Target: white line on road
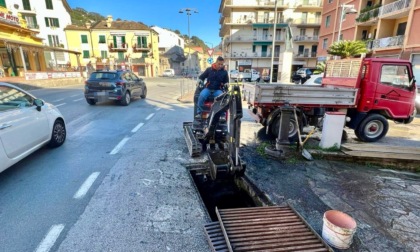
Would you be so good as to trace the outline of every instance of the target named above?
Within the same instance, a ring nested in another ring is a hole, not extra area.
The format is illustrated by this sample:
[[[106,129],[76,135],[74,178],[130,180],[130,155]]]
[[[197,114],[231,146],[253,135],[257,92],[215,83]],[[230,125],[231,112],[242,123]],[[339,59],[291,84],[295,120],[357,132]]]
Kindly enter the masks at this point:
[[[134,133],[138,131],[144,124],[145,123],[140,123],[134,128],[133,129],[131,132]]]
[[[156,112],[157,111],[161,110],[160,106],[159,108],[155,108]]]
[[[52,102],[58,102],[64,100],[64,97],[63,99],[59,99]]]
[[[36,252],[48,252],[52,247],[57,239],[64,228],[64,226],[63,224],[59,224],[57,225],[53,225],[50,229],[47,234],[39,245],[36,250]]]
[[[65,105],[67,103],[64,103],[60,104],[54,106],[57,107]]]
[[[99,172],[95,172],[91,174],[85,181],[73,197],[75,199],[80,199],[84,197],[99,175],[101,173]]]
[[[80,101],[86,98],[79,98],[81,99],[72,100],[75,102]]]
[[[81,94],[78,94],[74,95],[69,96],[71,97],[75,97],[80,95]]]
[[[153,113],[149,115],[145,120],[148,120],[152,118],[155,114]]]
[[[125,137],[125,138],[121,140],[117,146],[115,147],[114,148],[110,153],[110,155],[113,155],[118,153],[129,139],[129,137]]]

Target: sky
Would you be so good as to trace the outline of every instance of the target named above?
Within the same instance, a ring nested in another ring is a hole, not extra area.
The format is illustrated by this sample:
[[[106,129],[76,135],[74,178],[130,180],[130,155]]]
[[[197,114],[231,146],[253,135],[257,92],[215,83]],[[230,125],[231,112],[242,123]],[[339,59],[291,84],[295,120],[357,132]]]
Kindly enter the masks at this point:
[[[72,9],[78,7],[82,8],[89,12],[95,12],[105,16],[112,15],[114,20],[121,18],[122,20],[139,21],[149,26],[155,25],[160,27],[174,30],[178,30],[183,34],[188,35],[188,17],[185,11],[181,14],[179,11],[186,8],[195,9],[199,13],[193,13],[189,16],[190,24],[190,35],[199,37],[210,47],[218,45],[221,41],[219,34],[220,25],[219,22],[220,17],[219,8],[221,0],[122,0],[118,1],[112,0],[66,0]]]

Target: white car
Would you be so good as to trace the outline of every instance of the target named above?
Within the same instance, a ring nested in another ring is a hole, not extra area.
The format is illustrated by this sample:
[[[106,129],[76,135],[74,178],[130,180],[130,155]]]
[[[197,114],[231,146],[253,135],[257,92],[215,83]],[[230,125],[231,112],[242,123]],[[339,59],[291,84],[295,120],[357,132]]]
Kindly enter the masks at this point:
[[[66,138],[66,128],[63,116],[57,108],[53,105],[36,98],[27,92],[11,84],[0,82],[0,173],[43,146],[48,144],[51,147],[57,147],[62,145]]]
[[[318,86],[322,85],[322,79],[324,75],[324,73],[320,73],[322,74],[314,74],[306,81],[301,85],[307,85]]]
[[[174,77],[175,75],[175,73],[173,69],[166,69],[165,71],[164,69],[163,76],[166,77]]]

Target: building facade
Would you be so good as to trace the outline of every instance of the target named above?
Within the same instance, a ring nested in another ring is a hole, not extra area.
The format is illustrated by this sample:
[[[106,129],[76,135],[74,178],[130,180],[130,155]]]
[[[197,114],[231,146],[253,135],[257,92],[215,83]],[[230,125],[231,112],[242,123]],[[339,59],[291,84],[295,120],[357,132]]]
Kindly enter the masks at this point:
[[[219,10],[221,27],[219,36],[222,37],[222,45],[223,55],[228,65],[228,69],[238,69],[239,66],[244,65],[257,70],[261,73],[268,73],[273,67],[273,81],[277,81],[277,77],[282,75],[283,64],[286,51],[291,53],[286,64],[292,65],[291,72],[303,67],[315,67],[317,62],[316,54],[318,47],[319,30],[321,22],[322,1],[318,0],[293,0],[289,1],[281,0],[222,0]],[[292,73],[283,73],[289,76]],[[271,65],[272,59],[273,54],[273,65]]]
[[[158,75],[160,71],[158,41],[158,34],[143,23],[131,21],[113,20],[112,16],[108,16],[106,20],[101,21],[94,24],[88,24],[84,27],[70,25],[65,28],[65,31],[68,43],[68,47],[72,50],[76,50],[82,53],[81,65],[84,66],[91,64],[98,69],[130,69],[140,76],[150,77],[154,77]],[[72,58],[71,62],[72,64],[78,59]]]
[[[318,51],[319,60],[324,60],[328,58],[327,49],[334,41],[337,41],[339,33],[341,34],[340,39],[345,40],[361,40],[366,41],[369,52],[368,57],[390,57],[411,60],[417,80],[420,80],[420,34],[415,31],[416,24],[420,24],[420,0],[363,0],[351,1],[325,0],[323,6],[322,22],[320,36],[320,45]],[[350,6],[353,6],[358,12],[353,14],[347,13]],[[341,33],[340,31],[340,22],[341,24]]]

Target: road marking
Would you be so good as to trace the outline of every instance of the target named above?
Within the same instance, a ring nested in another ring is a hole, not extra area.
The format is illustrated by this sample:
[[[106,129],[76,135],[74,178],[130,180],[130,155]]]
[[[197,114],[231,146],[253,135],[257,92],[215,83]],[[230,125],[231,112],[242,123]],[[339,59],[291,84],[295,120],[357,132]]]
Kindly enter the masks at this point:
[[[133,129],[131,132],[134,133],[138,131],[144,124],[145,123],[140,123],[134,128]]]
[[[69,96],[71,97],[75,97],[80,95],[81,94],[78,94],[74,95]]]
[[[59,224],[57,225],[53,225],[50,229],[47,234],[39,245],[36,250],[36,252],[48,252],[52,247],[56,241],[60,234],[64,228],[64,226],[63,224]]]
[[[59,99],[52,102],[58,102],[64,100],[64,97],[63,99]]]
[[[65,105],[67,103],[64,103],[60,104],[54,106],[57,107]]]
[[[152,118],[155,114],[153,113],[149,115],[145,120],[148,120]]]
[[[99,172],[95,172],[91,174],[85,181],[73,197],[75,199],[80,199],[84,197],[99,175],[101,173]]]
[[[110,153],[110,155],[113,155],[118,153],[129,139],[129,137],[125,137],[125,138],[121,140],[117,146],[115,147],[114,148]]]
[[[155,108],[156,112],[157,111],[161,110],[160,106],[159,108]]]
[[[75,102],[80,101],[86,98],[79,98],[81,99],[72,100]]]

